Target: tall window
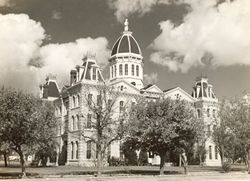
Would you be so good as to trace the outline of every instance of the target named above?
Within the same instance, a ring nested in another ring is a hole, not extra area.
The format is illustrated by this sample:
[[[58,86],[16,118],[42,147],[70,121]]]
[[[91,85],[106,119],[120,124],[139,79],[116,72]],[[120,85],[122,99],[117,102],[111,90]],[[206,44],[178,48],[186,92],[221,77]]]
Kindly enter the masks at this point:
[[[207,112],[207,117],[210,117],[210,109],[208,107]]]
[[[213,109],[213,118],[217,117],[216,116],[215,113],[216,115],[216,111],[217,110]]]
[[[91,128],[91,119],[92,115],[90,114],[88,114],[87,117],[87,126],[86,124],[87,128]]]
[[[117,76],[117,72],[116,65],[114,65],[114,76],[116,77]]]
[[[209,146],[209,158],[211,161],[212,157],[212,146]]]
[[[80,95],[77,95],[78,103],[78,105],[76,106],[80,106]]]
[[[77,115],[75,121],[75,130],[78,130],[79,119],[79,115]]]
[[[79,151],[78,150],[79,148],[78,141],[76,141],[76,152],[75,156],[76,154],[76,159],[80,158],[78,156]]]
[[[88,105],[91,105],[92,103],[92,99],[93,95],[92,94],[88,94]]]
[[[197,112],[198,118],[201,118],[201,110],[199,109],[197,109]]]
[[[134,75],[134,64],[132,64],[132,66],[131,71],[133,77]]]
[[[125,75],[128,75],[128,64],[125,64]]]
[[[75,143],[71,142],[71,159],[74,159],[74,144]]]
[[[110,98],[108,101],[108,108],[111,109],[112,104],[112,100]]]
[[[72,124],[71,129],[74,130],[75,128],[75,118],[76,117],[72,116]]]
[[[91,141],[87,141],[87,147],[86,158],[89,159],[91,158]]]
[[[97,76],[96,75],[96,69],[97,68],[93,67],[93,72],[92,76],[93,80],[96,80]]]
[[[123,65],[121,63],[119,66],[119,75],[123,75]]]
[[[111,78],[113,78],[113,72],[114,74],[113,70],[113,66],[111,66],[111,71],[110,69],[111,73]]]
[[[211,125],[209,123],[208,128],[208,135],[210,138],[211,134]]]
[[[97,106],[101,106],[101,95],[97,95]]]
[[[120,101],[120,112],[122,112],[124,108],[124,101]]]
[[[139,76],[139,65],[137,65],[136,68],[136,76]]]
[[[76,103],[75,96],[73,96],[73,107],[76,107]]]
[[[217,161],[218,157],[218,147],[216,146],[214,147],[215,151],[215,158]]]

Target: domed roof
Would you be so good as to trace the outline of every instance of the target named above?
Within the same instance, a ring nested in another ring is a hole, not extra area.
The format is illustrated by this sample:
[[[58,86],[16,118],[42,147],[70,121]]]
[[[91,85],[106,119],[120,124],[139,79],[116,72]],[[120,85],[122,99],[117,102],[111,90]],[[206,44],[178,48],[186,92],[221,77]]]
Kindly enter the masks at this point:
[[[121,53],[132,53],[136,54],[141,55],[141,51],[139,46],[137,42],[133,36],[132,37],[132,32],[128,31],[128,21],[127,18],[124,24],[125,26],[123,33],[118,39],[114,45],[112,49],[111,56]]]

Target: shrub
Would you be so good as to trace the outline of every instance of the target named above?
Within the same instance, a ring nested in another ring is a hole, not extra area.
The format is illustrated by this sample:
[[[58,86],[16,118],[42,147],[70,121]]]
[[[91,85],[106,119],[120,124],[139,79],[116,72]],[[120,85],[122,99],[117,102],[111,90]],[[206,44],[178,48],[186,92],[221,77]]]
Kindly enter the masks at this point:
[[[224,162],[222,165],[222,169],[225,171],[223,172],[227,172],[231,171],[231,163],[227,161],[228,162]]]
[[[121,166],[125,165],[123,160],[120,159],[115,157],[112,157],[108,159],[109,166]]]

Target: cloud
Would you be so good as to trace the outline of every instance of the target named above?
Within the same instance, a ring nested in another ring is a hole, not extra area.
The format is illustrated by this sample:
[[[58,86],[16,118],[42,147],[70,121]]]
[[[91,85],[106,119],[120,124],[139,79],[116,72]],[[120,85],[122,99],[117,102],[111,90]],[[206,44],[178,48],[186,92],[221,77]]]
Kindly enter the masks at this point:
[[[157,83],[158,79],[158,73],[154,72],[150,74],[144,74],[144,83],[147,84],[153,84]]]
[[[11,0],[0,0],[0,7],[9,7],[13,5],[11,2]]]
[[[77,65],[82,65],[82,59],[85,53],[90,52],[96,53],[96,58],[97,62],[100,66],[104,66],[108,64],[108,58],[110,55],[110,50],[106,47],[108,47],[108,42],[106,38],[100,37],[95,39],[89,38],[84,38],[78,39],[74,42],[59,44],[49,44],[41,47],[39,54],[39,60],[38,64],[43,64],[43,67],[39,71],[43,79],[44,79],[47,73],[53,73],[57,78],[58,83],[61,85],[68,82],[69,78],[69,74],[70,70],[74,68]]]
[[[216,0],[203,1],[195,0],[185,0],[182,2],[189,4],[191,8],[189,12],[184,18],[182,24],[175,26],[170,20],[159,22],[161,31],[160,35],[156,38],[150,46],[154,50],[150,57],[150,60],[158,64],[166,66],[173,71],[187,72],[191,67],[202,66],[209,64],[216,67],[219,66],[228,66],[237,64],[250,65],[250,35],[249,31],[250,27],[250,0],[244,0],[226,1],[219,4]]]
[[[65,83],[69,78],[69,71],[74,68],[76,64],[80,64],[84,53],[88,51],[96,52],[97,60],[101,65],[107,65],[107,58],[110,52],[108,48],[108,42],[106,38],[100,37],[95,39],[89,38],[82,38],[75,40],[77,41],[61,44],[50,44],[42,46],[42,42],[46,39],[45,31],[41,24],[29,18],[28,15],[22,14],[12,14],[2,15],[0,14],[0,67],[2,68],[0,72],[0,86],[11,87],[35,93],[38,93],[39,89],[39,84],[44,83],[46,75],[51,73],[57,76],[58,82]]]
[[[62,19],[62,13],[59,11],[53,10],[52,13],[52,19],[58,20]]]
[[[115,15],[118,21],[120,22],[124,21],[125,18],[132,14],[137,13],[138,13],[139,16],[141,16],[150,11],[151,11],[152,7],[158,4],[168,4],[170,0],[108,0],[108,3],[109,7],[115,10]]]

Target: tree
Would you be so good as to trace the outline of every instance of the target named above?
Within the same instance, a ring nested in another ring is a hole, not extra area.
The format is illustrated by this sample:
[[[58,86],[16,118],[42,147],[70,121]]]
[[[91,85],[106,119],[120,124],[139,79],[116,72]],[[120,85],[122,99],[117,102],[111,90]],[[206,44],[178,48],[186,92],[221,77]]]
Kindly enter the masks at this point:
[[[146,102],[138,103],[132,110],[130,120],[129,119],[130,136],[137,140],[141,148],[150,151],[159,155],[161,159],[160,164],[160,175],[164,175],[164,167],[166,159],[167,152],[171,150],[177,150],[180,154],[188,151],[188,147],[190,147],[190,143],[194,143],[196,131],[197,122],[195,118],[193,109],[191,108],[190,104],[183,100],[177,99],[178,100],[173,100],[169,98],[164,99],[160,99],[153,102]]]
[[[89,97],[91,91],[87,91],[86,97],[87,106],[92,114],[94,119],[91,119],[90,126],[94,131],[92,135],[86,135],[83,129],[82,136],[86,139],[96,144],[97,166],[97,176],[101,175],[103,163],[103,159],[105,159],[106,152],[108,147],[115,141],[121,140],[126,130],[125,125],[125,121],[127,116],[126,111],[125,103],[118,102],[118,98],[120,93],[110,88],[104,84],[96,86],[96,90],[98,95],[96,101]]]
[[[0,155],[3,155],[4,157],[4,164],[6,168],[8,165],[8,161],[7,163],[8,157],[9,152],[10,154],[10,150],[9,145],[2,141],[0,141],[1,144],[0,149]]]
[[[54,128],[56,124],[54,117],[54,109],[53,105],[49,102],[45,102],[37,98],[30,94],[24,93],[20,91],[10,90],[2,90],[0,93],[0,123],[1,127],[0,132],[0,139],[8,144],[9,144],[10,148],[16,152],[20,157],[20,161],[22,173],[22,177],[26,177],[25,162],[25,154],[30,154],[33,150],[43,146],[54,139]]]

